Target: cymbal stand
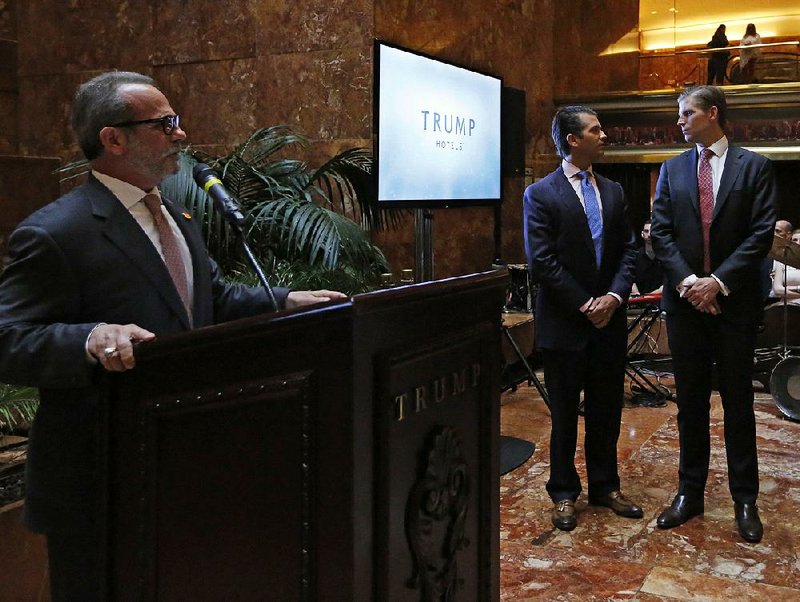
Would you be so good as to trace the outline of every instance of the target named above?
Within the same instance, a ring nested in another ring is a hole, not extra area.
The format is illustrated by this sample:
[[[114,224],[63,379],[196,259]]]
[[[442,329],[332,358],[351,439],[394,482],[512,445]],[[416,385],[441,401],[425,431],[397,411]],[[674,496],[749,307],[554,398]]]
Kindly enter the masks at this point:
[[[788,269],[788,265],[785,261],[787,258],[788,252],[788,248],[786,248],[783,253],[784,254],[783,273],[783,351],[781,355],[781,359],[786,359],[788,355],[788,297],[787,293],[788,289],[787,277]]]

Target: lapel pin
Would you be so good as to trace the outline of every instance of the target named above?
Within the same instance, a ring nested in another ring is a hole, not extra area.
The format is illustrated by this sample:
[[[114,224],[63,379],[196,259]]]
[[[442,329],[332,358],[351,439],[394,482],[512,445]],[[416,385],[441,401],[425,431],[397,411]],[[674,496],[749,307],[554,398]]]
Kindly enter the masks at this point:
[[[183,212],[182,214],[184,218],[188,219],[186,220],[191,220],[192,218],[192,216],[187,212]]]

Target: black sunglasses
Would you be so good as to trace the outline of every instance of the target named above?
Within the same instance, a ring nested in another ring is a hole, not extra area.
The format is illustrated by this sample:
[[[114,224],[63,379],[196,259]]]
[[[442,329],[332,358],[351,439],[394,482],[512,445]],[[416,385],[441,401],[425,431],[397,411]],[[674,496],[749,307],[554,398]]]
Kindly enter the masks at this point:
[[[144,124],[160,124],[165,135],[170,135],[179,127],[180,119],[179,115],[167,115],[163,117],[150,119],[123,122],[111,125],[111,127],[126,127]]]

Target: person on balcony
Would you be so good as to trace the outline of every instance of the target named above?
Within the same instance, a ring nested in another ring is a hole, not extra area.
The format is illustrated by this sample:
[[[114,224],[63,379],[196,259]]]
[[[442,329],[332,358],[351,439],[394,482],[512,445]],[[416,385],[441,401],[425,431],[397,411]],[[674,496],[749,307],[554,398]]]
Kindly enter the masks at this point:
[[[742,48],[740,51],[740,66],[743,84],[757,83],[755,77],[755,67],[761,55],[761,49],[757,47],[755,48]],[[762,43],[760,35],[756,31],[756,27],[754,23],[749,23],[746,28],[745,35],[740,41],[740,45],[745,46],[759,45]]]
[[[711,53],[708,63],[708,71],[707,84],[723,85],[730,53],[728,50],[719,50]],[[709,48],[726,48],[729,44],[726,34],[726,25],[720,24],[716,30],[707,46]]]

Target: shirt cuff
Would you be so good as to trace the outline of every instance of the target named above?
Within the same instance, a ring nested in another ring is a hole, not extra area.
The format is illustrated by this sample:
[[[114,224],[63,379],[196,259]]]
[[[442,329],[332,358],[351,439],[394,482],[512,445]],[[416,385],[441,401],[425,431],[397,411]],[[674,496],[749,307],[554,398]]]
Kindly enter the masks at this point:
[[[610,291],[606,294],[613,296],[619,303],[621,305],[623,304],[623,300],[621,296],[615,293],[615,292]]]
[[[687,291],[699,278],[693,273],[686,277],[676,288],[677,292],[678,292],[680,297],[683,297]]]
[[[715,274],[711,274],[711,277],[720,285],[721,291],[724,296],[728,296],[730,292],[728,288],[726,286]]]
[[[99,327],[107,323],[98,323],[92,328],[87,337],[85,343],[85,352],[87,360],[92,366],[98,363],[98,359],[93,355],[89,351],[89,341],[95,330]]]

